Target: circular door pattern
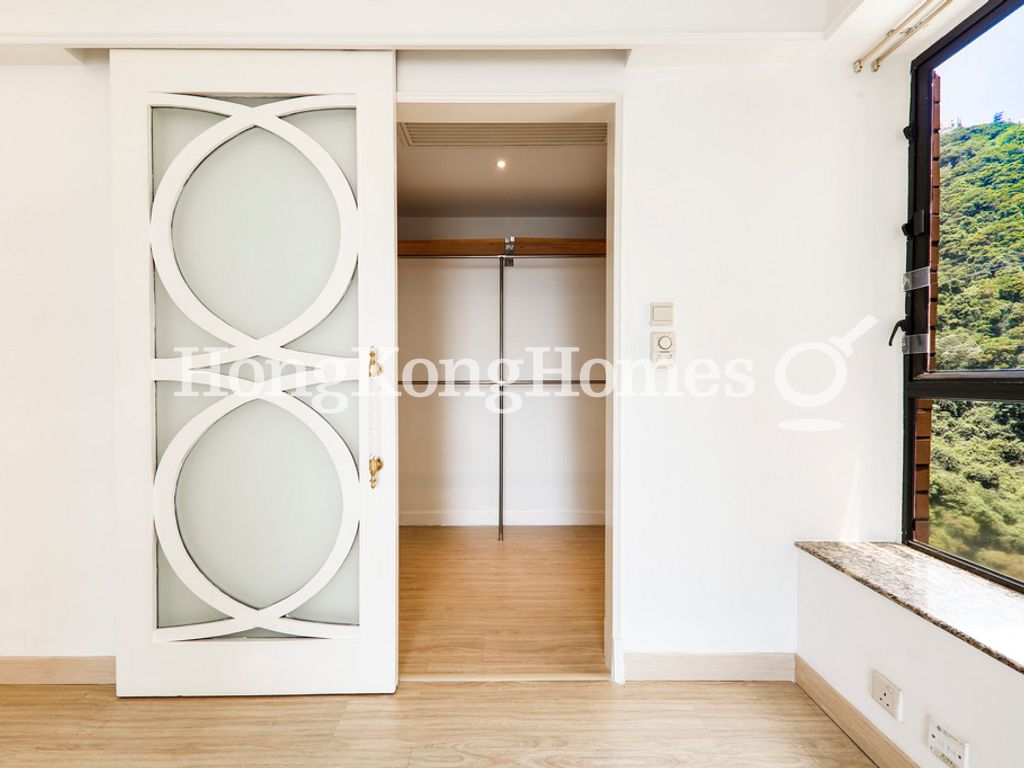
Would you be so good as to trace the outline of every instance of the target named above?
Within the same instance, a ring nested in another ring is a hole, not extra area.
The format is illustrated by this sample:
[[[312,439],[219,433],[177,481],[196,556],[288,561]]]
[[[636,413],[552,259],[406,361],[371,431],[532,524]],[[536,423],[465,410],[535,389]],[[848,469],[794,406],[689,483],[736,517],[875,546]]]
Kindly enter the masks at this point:
[[[288,618],[288,614],[306,603],[329,583],[351,552],[359,524],[359,478],[355,460],[346,442],[320,414],[293,393],[303,387],[359,380],[359,359],[293,351],[284,347],[313,329],[333,311],[348,291],[357,263],[358,219],[356,201],[348,180],[327,150],[283,117],[309,111],[352,106],[343,98],[327,96],[298,97],[253,106],[219,99],[177,94],[153,94],[150,106],[197,110],[225,117],[196,135],[170,162],[154,193],[150,225],[150,241],[156,273],[176,307],[198,327],[226,343],[226,350],[153,360],[153,380],[195,383],[225,390],[227,394],[191,418],[167,444],[154,475],[154,522],[158,541],[174,573],[197,598],[227,617],[219,620],[155,629],[156,640],[173,641],[212,638],[258,629],[302,637],[338,638],[352,636],[354,626]],[[335,260],[323,288],[297,316],[263,336],[256,338],[220,317],[194,294],[183,275],[173,249],[172,224],[176,207],[187,182],[200,164],[225,143],[254,127],[268,131],[295,148],[323,178],[337,212],[340,232]],[[183,467],[194,447],[218,421],[253,400],[262,400],[280,409],[308,429],[326,452],[345,504],[337,534],[322,562],[310,567],[311,575],[299,588],[266,606],[254,607],[235,598],[207,576],[191,557],[181,535],[175,497]],[[221,373],[218,366],[255,357],[281,362],[280,373],[254,386],[252,381]]]

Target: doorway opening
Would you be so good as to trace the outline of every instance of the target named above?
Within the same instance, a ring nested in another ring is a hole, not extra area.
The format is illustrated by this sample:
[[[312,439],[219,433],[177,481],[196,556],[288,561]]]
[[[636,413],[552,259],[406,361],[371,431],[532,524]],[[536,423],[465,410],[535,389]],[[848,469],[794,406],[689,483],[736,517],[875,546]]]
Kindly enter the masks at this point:
[[[610,307],[610,104],[406,104],[398,112],[398,315],[399,335],[400,679],[607,679],[607,607],[611,397],[607,396],[611,361]]]

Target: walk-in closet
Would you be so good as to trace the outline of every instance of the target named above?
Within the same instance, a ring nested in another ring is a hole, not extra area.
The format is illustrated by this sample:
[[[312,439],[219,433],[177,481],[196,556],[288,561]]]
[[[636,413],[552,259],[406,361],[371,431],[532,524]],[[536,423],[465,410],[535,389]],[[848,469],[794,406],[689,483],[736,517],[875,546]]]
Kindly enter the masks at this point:
[[[405,678],[454,675],[472,678],[532,676],[605,677],[605,538],[608,413],[607,383],[609,254],[607,246],[608,124],[599,120],[532,121],[480,118],[480,110],[461,110],[458,105],[424,111],[409,105],[399,111],[398,137],[400,444],[400,674]]]

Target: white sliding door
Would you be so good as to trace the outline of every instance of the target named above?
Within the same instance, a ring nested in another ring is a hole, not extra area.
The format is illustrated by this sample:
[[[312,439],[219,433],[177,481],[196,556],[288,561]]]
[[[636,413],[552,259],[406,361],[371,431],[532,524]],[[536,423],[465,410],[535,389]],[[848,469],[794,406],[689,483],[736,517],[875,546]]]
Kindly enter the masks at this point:
[[[391,52],[113,51],[111,57],[118,349],[118,693],[122,695],[203,695],[387,692],[395,690],[397,662],[397,469],[394,347],[396,339],[394,56]]]

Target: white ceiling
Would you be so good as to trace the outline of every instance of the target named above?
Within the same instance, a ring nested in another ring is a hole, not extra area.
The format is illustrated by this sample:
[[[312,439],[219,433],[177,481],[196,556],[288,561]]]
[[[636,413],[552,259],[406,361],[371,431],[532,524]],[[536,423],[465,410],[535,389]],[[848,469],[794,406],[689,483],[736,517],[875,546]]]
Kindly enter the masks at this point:
[[[696,46],[753,46],[764,43],[833,41],[838,31],[850,29],[857,39],[843,41],[844,56],[871,44],[921,0],[659,0],[596,2],[589,0],[520,0],[516,3],[482,3],[477,0],[447,0],[443,3],[388,0],[361,3],[332,0],[305,0],[301,3],[283,3],[278,0],[179,0],[173,3],[141,3],[136,0],[38,0],[32,3],[0,0],[0,64],[68,64],[83,60],[80,50],[140,47],[200,48],[395,49],[402,51],[516,50],[593,49],[635,51],[639,48],[688,50]],[[943,32],[986,0],[957,0],[941,19],[916,38],[921,41],[935,29]]]
[[[408,147],[400,129],[398,135],[398,207],[400,216],[604,216],[607,145],[515,147]],[[495,165],[500,158],[508,164],[502,171]]]
[[[314,47],[321,48],[369,47],[374,48],[585,47],[626,48],[647,44],[670,44],[690,41],[696,36],[821,35],[829,18],[841,14],[845,5],[863,0],[659,0],[596,2],[589,0],[520,0],[515,3],[482,3],[477,0],[447,0],[442,4],[410,0],[378,0],[371,2],[312,0],[288,4],[275,0],[178,0],[172,4],[131,0],[37,0],[33,2],[0,2],[0,44],[47,44],[77,47],[188,46]]]

